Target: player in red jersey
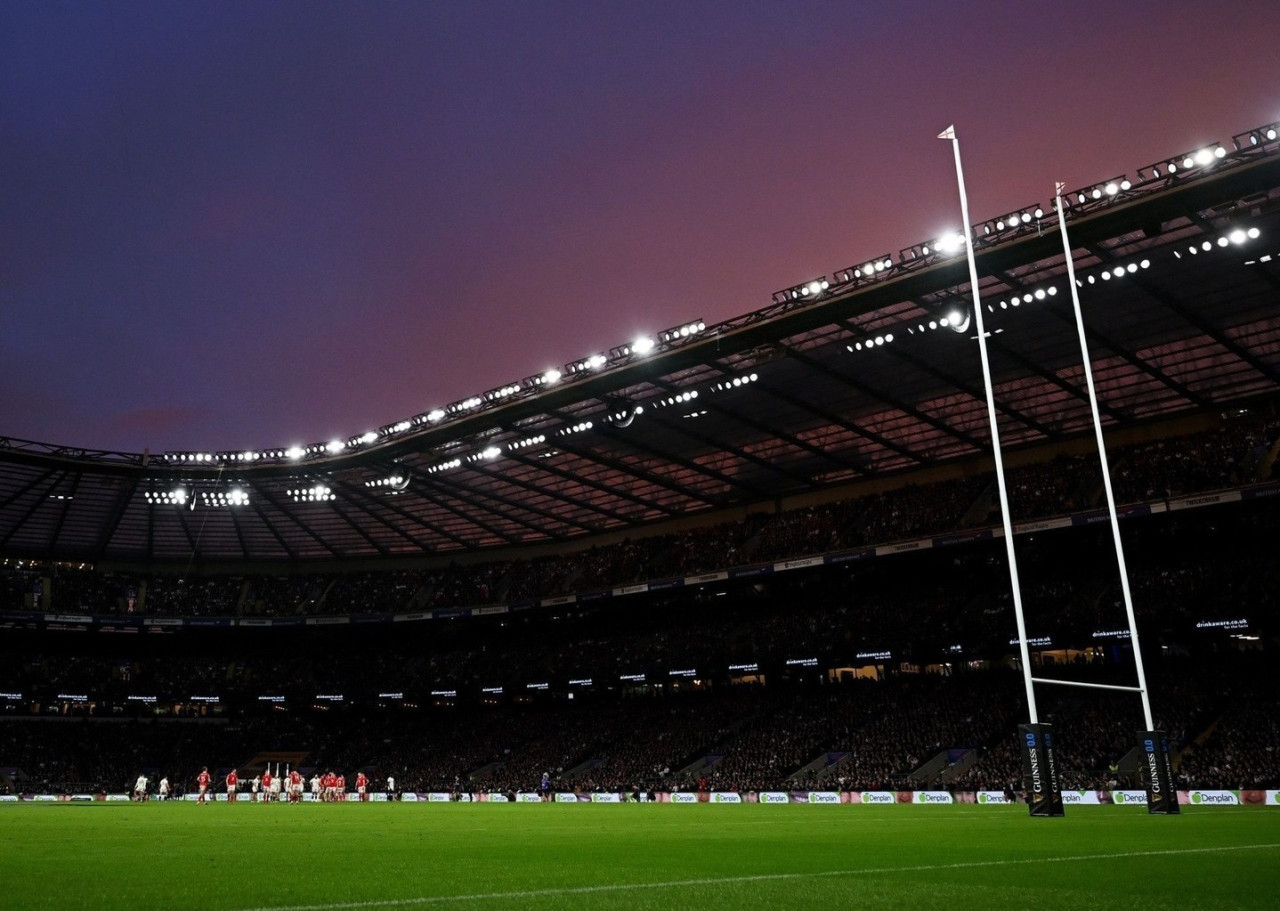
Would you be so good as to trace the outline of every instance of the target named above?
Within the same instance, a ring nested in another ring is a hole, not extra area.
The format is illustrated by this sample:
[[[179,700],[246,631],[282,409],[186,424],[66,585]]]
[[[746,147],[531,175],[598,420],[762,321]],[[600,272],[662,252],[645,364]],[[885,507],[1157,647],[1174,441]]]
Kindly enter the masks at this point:
[[[238,776],[237,771],[233,768],[226,777],[227,797],[229,803],[234,803],[236,799],[236,794],[238,786]]]
[[[339,774],[336,779],[336,793],[338,801],[346,801],[346,781],[344,775]]]
[[[292,803],[300,803],[302,799],[303,779],[301,773],[295,769],[289,772],[289,801]]]
[[[368,780],[363,771],[359,771],[356,777],[356,791],[360,802],[368,802]]]
[[[333,772],[328,772],[323,777],[323,789],[324,799],[327,803],[336,800],[336,777]]]
[[[272,788],[273,777],[269,765],[262,775],[262,782],[263,802],[270,802],[272,795],[271,786]]]
[[[211,777],[208,772],[207,767],[203,767],[201,773],[197,776],[198,792],[198,797],[197,802],[203,804],[207,802],[206,797],[211,781]]]

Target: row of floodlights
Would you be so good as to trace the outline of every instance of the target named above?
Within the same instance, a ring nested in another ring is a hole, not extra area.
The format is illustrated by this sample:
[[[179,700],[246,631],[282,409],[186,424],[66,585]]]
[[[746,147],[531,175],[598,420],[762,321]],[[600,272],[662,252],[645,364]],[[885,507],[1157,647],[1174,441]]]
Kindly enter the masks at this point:
[[[711,388],[711,392],[720,392],[742,387],[758,380],[758,374],[752,373],[729,379],[713,384]]]
[[[284,449],[254,450],[239,452],[171,452],[164,455],[166,462],[193,465],[228,463],[250,463],[262,460],[280,460],[299,461],[307,458],[337,455],[346,450],[370,445],[384,438],[408,432],[418,426],[439,423],[447,418],[461,416],[484,405],[497,403],[524,392],[535,392],[559,382],[566,376],[574,378],[600,369],[609,364],[610,358],[603,354],[595,354],[566,365],[563,369],[554,368],[516,383],[508,384],[387,426],[378,431],[370,431],[344,440],[338,439],[306,446],[297,445]],[[610,350],[615,360],[650,354],[660,345],[668,345],[695,337],[706,330],[705,321],[698,319],[661,332],[656,337],[640,336],[630,343]]]
[[[486,404],[496,403],[525,391],[535,391],[558,382],[567,375],[573,378],[605,367],[611,359],[600,353],[565,365],[563,370],[552,368],[543,373],[431,411],[383,428],[380,433],[371,431],[357,437],[290,449],[219,453],[166,453],[165,460],[187,464],[250,462],[268,459],[297,461],[307,457],[331,455],[378,441],[380,437],[405,433],[417,426],[459,416]],[[843,285],[882,277],[894,268],[893,256],[885,255],[837,272],[831,281],[823,276],[773,294],[776,303],[807,302],[816,299],[831,289],[833,281]],[[1208,168],[1228,154],[1224,147],[1216,143],[1150,165],[1137,171],[1140,183],[1164,179],[1189,171]],[[974,235],[983,242],[990,242],[1013,233],[1038,227],[1046,212],[1041,205],[1032,205],[979,225]],[[659,344],[672,344],[705,332],[705,322],[698,320],[659,333],[656,339],[645,336],[610,351],[615,360],[651,353]],[[953,232],[901,251],[898,257],[902,265],[959,253],[968,241],[967,232]],[[1072,191],[1063,197],[1069,208],[1074,208],[1113,199],[1133,188],[1130,179],[1121,176]],[[1274,143],[1280,133],[1280,123],[1273,123],[1235,136],[1232,141],[1237,150]]]
[[[1237,228],[1217,238],[1215,243],[1205,239],[1199,245],[1193,244],[1188,246],[1187,253],[1191,255],[1197,255],[1201,252],[1211,252],[1215,245],[1220,248],[1226,248],[1233,245],[1240,246],[1250,240],[1260,238],[1260,231],[1256,226],[1247,229]],[[1182,255],[1180,251],[1175,251],[1175,257],[1180,259]]]
[[[330,487],[323,484],[317,484],[311,487],[291,489],[287,491],[287,495],[295,502],[327,502],[337,500]]]
[[[244,488],[236,487],[228,490],[200,491],[200,498],[205,507],[240,507],[249,505],[250,499],[248,492]]]
[[[1043,301],[1050,297],[1056,296],[1058,290],[1056,286],[1049,286],[1045,288],[1040,288],[1012,294],[1007,298],[1001,299],[994,305],[988,304],[988,311],[993,313],[996,306],[1002,309],[1015,308],[1023,304],[1030,304],[1036,301]]]
[[[409,479],[405,476],[397,474],[383,478],[367,480],[364,485],[371,488],[402,488],[407,485]]]

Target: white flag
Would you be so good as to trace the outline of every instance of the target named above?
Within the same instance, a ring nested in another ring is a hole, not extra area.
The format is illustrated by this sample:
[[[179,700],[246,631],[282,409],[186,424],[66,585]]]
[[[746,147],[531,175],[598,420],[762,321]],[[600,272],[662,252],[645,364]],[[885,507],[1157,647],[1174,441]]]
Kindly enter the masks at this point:
[[[939,139],[948,140],[955,140],[955,130],[954,125],[950,125],[936,137]]]

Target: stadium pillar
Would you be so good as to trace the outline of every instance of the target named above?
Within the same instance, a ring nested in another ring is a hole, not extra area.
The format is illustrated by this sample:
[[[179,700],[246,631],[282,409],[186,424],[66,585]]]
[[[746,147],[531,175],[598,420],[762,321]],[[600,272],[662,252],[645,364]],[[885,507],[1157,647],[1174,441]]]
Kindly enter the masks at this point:
[[[1030,653],[1022,603],[1011,516],[1008,498],[985,332],[979,293],[979,285],[967,199],[958,141],[953,124],[937,136],[952,143],[962,214],[962,234],[968,262],[972,308],[980,354],[996,476],[1024,682],[1031,724],[1020,728],[1025,771],[1027,767],[1028,736],[1024,731],[1036,731],[1037,750],[1053,755],[1051,750],[1045,750],[1044,741],[1053,741],[1047,726],[1039,725],[1031,667]],[[1037,812],[1028,787],[1028,802],[1032,815],[1063,816],[1060,790],[1057,790],[1057,812]],[[1042,752],[1037,752],[1036,768],[1041,776],[1052,769],[1052,783],[1057,786],[1056,763],[1041,764]]]

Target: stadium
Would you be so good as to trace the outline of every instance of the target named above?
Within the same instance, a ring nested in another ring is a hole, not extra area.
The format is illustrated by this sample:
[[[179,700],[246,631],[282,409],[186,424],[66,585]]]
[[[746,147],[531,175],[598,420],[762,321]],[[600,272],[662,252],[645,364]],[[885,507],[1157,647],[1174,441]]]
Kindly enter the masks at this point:
[[[992,457],[962,238],[934,238],[777,291],[767,307],[715,325],[693,320],[347,439],[276,450],[143,453],[91,451],[7,438],[0,447],[4,660],[0,678],[0,777],[8,802],[103,803],[126,800],[137,775],[148,798],[164,776],[172,799],[194,798],[198,772],[240,773],[239,803],[260,802],[246,782],[265,773],[367,773],[372,804],[420,802],[438,836],[474,825],[500,803],[723,803],[807,805],[790,813],[912,813],[900,803],[979,805],[987,820],[945,817],[970,831],[1008,817],[1023,788],[1014,729],[1026,719]],[[1063,195],[1076,283],[1088,306],[1087,333],[1158,726],[1168,733],[1182,803],[1280,804],[1280,735],[1275,664],[1280,322],[1275,313],[1280,235],[1280,139],[1270,123]],[[1133,654],[1109,538],[1057,216],[1047,200],[971,226],[1035,672],[1103,686],[1132,682]],[[1132,694],[1064,689],[1041,697],[1056,732],[1068,804],[1145,802],[1134,735],[1144,727]],[[635,902],[648,887],[515,878],[467,900]],[[792,874],[739,872],[714,887],[726,908],[743,887],[790,888]],[[575,852],[603,809],[516,838],[569,839]],[[1249,867],[1266,866],[1252,816],[1228,849]],[[395,890],[334,905],[303,898],[300,908],[397,905]],[[363,825],[380,807],[348,807],[327,826]],[[696,892],[716,882],[686,872],[657,879]],[[670,816],[627,823],[625,847]],[[832,823],[779,815],[810,834]],[[1154,846],[1156,857],[1207,849]],[[813,874],[837,886],[842,867]],[[809,809],[819,803],[895,805]]]
[[[1030,7],[1019,4],[388,4],[93,4],[0,9],[5,218],[0,223],[0,811],[0,907],[286,911],[397,908],[1021,908],[1268,908],[1280,847],[1280,561],[1280,127],[1268,89],[1273,10],[1219,5],[1192,28],[1167,4]],[[970,218],[956,129],[980,200]]]

